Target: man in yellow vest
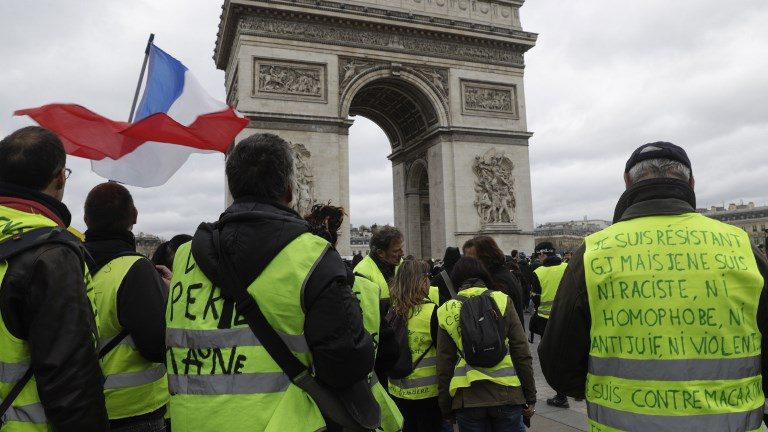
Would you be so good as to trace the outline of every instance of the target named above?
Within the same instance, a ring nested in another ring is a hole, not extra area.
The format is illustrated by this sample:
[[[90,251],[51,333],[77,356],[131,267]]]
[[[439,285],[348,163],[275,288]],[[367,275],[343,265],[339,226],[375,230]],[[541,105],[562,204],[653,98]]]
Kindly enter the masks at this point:
[[[374,365],[374,348],[370,334],[365,331],[359,302],[350,288],[344,263],[328,241],[310,232],[310,227],[290,206],[293,200],[294,174],[293,154],[287,142],[273,134],[257,134],[242,140],[228,155],[226,165],[228,187],[234,201],[215,224],[201,224],[192,241],[179,247],[176,253],[166,316],[167,369],[171,396],[171,419],[173,432],[313,431],[339,428],[323,416],[317,400],[296,383],[305,383],[309,373],[326,386],[353,397],[348,403],[360,402],[351,391],[364,388],[377,417],[380,412],[371,395],[368,376]],[[279,338],[305,373],[292,381],[266,347],[266,343],[256,336],[247,319],[258,308],[267,324],[261,334]]]
[[[389,299],[389,287],[395,274],[396,268],[400,263],[404,255],[403,249],[404,241],[403,235],[401,231],[395,227],[385,225],[374,230],[370,242],[370,254],[357,264],[354,269],[355,274],[363,277],[373,282],[379,286],[382,292],[382,299]]]
[[[134,236],[130,230],[137,220],[138,214],[130,192],[119,183],[103,183],[93,188],[87,196],[84,207],[84,219],[87,226],[85,245],[94,261],[91,271],[97,306],[101,349],[108,352],[100,359],[105,378],[104,389],[111,431],[162,431],[165,427],[164,415],[169,397],[164,363],[165,351],[165,310],[167,289],[151,261],[137,253]]]
[[[102,377],[96,351],[97,329],[85,279],[84,252],[75,239],[68,240],[64,231],[71,221],[70,212],[61,201],[70,170],[65,168],[66,156],[61,140],[50,131],[37,127],[25,127],[0,140],[0,249],[27,241],[47,229],[61,241],[42,242],[0,263],[0,400],[13,401],[0,417],[0,430],[21,432],[66,431],[107,431],[109,427],[102,389]],[[14,388],[21,391],[13,398]],[[27,371],[31,371],[31,379],[26,379]]]
[[[535,249],[535,253],[541,264],[533,271],[532,286],[532,298],[536,311],[532,318],[531,331],[531,337],[535,333],[543,335],[551,315],[551,308],[567,265],[556,255],[554,245],[550,242],[540,242]],[[548,405],[564,408],[569,408],[569,403],[566,395],[558,392],[555,397],[546,399]]]
[[[682,148],[663,141],[640,146],[629,158],[624,173],[626,190],[617,203],[613,226],[587,237],[570,262],[552,309],[552,315],[539,349],[543,373],[552,387],[573,397],[586,397],[591,431],[761,431],[767,366],[768,305],[765,289],[768,265],[742,229],[707,218],[697,212],[690,159]]]

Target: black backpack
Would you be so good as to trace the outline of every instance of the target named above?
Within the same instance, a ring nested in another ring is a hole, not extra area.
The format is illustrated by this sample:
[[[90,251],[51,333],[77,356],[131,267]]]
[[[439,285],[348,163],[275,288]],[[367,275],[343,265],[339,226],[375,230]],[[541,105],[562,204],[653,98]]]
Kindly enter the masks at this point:
[[[402,379],[412,374],[432,347],[436,345],[437,331],[437,305],[435,305],[430,322],[430,330],[432,342],[429,348],[422,353],[414,363],[408,339],[408,335],[407,320],[395,314],[394,310],[390,309],[387,314],[385,319],[392,329],[399,346],[399,356],[397,361],[387,373],[389,377],[397,379]],[[424,303],[428,305],[433,303]]]
[[[507,348],[505,344],[506,332],[506,325],[505,320],[491,294],[492,290],[486,290],[480,295],[472,297],[457,296],[456,299],[462,303],[459,320],[463,350],[462,356],[469,365],[477,367],[492,367],[500,363],[507,353]]]

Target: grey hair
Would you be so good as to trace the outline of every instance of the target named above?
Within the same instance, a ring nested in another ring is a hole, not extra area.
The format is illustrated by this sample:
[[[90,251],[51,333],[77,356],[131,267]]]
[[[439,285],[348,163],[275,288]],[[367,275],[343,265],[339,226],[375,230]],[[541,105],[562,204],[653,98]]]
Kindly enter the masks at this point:
[[[674,160],[657,158],[640,161],[629,170],[628,175],[631,184],[644,180],[658,178],[675,178],[686,182],[690,180],[691,176],[691,170],[686,166],[680,162]]]

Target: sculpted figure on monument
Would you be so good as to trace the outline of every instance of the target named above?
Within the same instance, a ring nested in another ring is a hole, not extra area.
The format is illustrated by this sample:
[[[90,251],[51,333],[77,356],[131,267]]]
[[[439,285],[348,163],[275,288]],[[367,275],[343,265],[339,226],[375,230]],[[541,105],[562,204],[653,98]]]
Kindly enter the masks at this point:
[[[261,64],[259,72],[259,90],[264,92],[294,94],[305,95],[320,96],[322,90],[320,73],[316,70],[312,69],[292,68],[287,66],[275,65],[267,65]]]
[[[475,186],[476,198],[474,205],[483,224],[514,224],[516,202],[514,191],[514,182],[513,173],[514,165],[510,158],[494,149],[490,149],[482,156],[476,156],[473,168],[476,178]]]
[[[312,207],[316,201],[314,194],[314,177],[310,161],[311,154],[304,144],[289,142],[294,154],[294,170],[295,174],[294,183],[294,208],[299,214],[303,216],[310,213]]]

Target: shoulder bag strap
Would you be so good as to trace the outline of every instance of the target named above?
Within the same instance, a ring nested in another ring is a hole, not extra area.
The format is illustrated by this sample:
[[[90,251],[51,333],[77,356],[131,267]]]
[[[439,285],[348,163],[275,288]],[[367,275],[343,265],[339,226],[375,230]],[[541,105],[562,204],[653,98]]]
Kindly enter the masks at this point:
[[[447,288],[452,299],[457,297],[457,294],[455,290],[452,282],[446,270],[443,269],[440,273],[440,274],[444,281]]]

